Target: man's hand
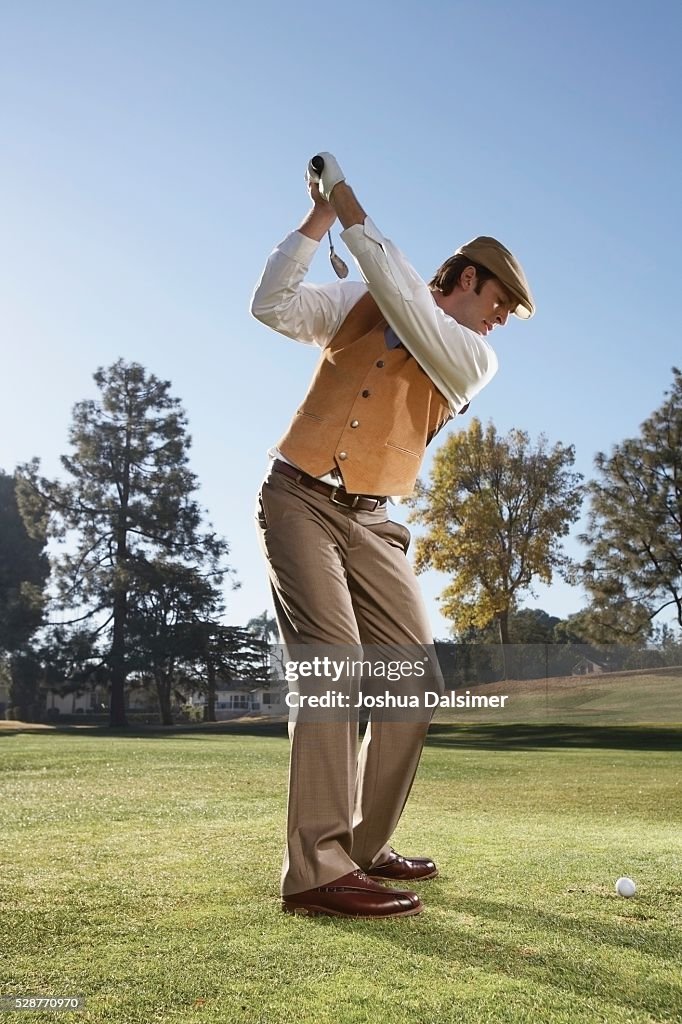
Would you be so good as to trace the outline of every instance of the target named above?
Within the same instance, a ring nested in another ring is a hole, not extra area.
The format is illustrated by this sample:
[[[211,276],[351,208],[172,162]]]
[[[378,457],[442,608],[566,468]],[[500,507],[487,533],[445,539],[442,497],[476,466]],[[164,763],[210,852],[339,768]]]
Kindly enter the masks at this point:
[[[324,167],[321,173],[316,172],[309,163],[307,170],[306,178],[310,195],[313,202],[313,208],[298,229],[305,235],[319,241],[332,225],[337,216],[344,228],[364,223],[366,215],[350,188],[346,183],[344,176],[335,158],[328,152],[317,154],[324,160]]]
[[[345,176],[334,156],[330,153],[326,152],[322,152],[317,155],[324,161],[324,166],[321,173],[316,172],[310,162],[308,166],[306,176],[310,186],[313,183],[318,183],[320,194],[324,200],[329,201],[334,187],[341,182],[345,182]]]
[[[306,176],[309,194],[314,206],[319,207],[321,213],[325,211],[332,219],[332,223],[336,216],[333,208],[329,202],[322,196],[319,183],[308,176]]]
[[[336,212],[329,202],[324,199],[320,193],[319,184],[307,176],[308,189],[313,206],[299,227],[301,233],[317,241],[321,240],[337,219]]]

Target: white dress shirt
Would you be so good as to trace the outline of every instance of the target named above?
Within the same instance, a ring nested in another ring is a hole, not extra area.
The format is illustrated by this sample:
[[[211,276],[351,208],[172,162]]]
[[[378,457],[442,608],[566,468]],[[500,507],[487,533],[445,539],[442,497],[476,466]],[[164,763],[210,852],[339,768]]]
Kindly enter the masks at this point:
[[[295,231],[289,234],[270,255],[252,300],[251,312],[258,320],[290,338],[324,348],[334,337],[351,308],[369,290],[390,327],[440,391],[455,414],[487,384],[497,371],[498,363],[495,352],[483,336],[460,324],[436,305],[431,291],[394,244],[384,237],[367,217],[364,223],[347,228],[341,236],[356,262],[365,283],[347,280],[322,285],[306,284],[304,279],[319,243]],[[335,485],[340,479],[335,473],[320,478]],[[282,459],[281,453],[274,449],[268,454]]]

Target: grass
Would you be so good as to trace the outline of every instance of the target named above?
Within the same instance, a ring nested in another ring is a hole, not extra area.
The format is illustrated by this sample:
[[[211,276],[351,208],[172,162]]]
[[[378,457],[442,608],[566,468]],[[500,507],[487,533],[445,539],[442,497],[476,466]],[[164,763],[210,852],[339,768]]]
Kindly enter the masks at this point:
[[[590,726],[610,725],[614,726],[652,724],[661,725],[682,720],[682,667],[639,671],[610,672],[599,675],[506,680],[490,684],[454,687],[460,696],[468,691],[474,695],[503,694],[508,698],[503,708],[437,709],[436,721],[490,723],[577,723]]]
[[[33,1021],[186,1022],[266,1024],[373,1022],[408,1024],[522,1022],[630,1024],[677,1021],[682,1013],[682,863],[680,845],[682,730],[487,726],[454,727],[443,723],[434,727],[408,807],[394,842],[401,852],[435,856],[441,877],[418,886],[428,910],[417,918],[383,922],[291,918],[280,912],[277,885],[281,860],[288,744],[282,728],[231,727],[123,735],[88,729],[3,732],[0,742],[2,855],[0,993],[86,996],[86,1009],[70,1014],[31,1012]],[[622,873],[636,878],[639,895],[629,902],[615,895],[613,882]]]

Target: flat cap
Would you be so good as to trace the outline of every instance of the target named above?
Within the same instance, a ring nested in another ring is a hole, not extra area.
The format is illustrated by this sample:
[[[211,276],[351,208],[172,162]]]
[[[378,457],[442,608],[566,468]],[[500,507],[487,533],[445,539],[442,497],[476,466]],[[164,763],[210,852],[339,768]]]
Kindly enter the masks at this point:
[[[511,252],[495,238],[487,236],[478,236],[459,248],[454,255],[461,254],[484,267],[493,274],[518,302],[517,307],[511,311],[521,319],[529,319],[535,312],[534,301],[523,269]]]

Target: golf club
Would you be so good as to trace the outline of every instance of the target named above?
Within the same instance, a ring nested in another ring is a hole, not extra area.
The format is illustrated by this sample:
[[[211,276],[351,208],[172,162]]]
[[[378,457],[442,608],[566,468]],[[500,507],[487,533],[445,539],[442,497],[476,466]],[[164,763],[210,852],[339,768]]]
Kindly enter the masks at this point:
[[[343,279],[347,277],[349,273],[348,265],[335,253],[330,230],[327,231],[330,249],[329,256],[331,264],[338,278]],[[318,175],[321,174],[324,168],[324,159],[320,156],[316,154],[309,162],[309,170]]]

